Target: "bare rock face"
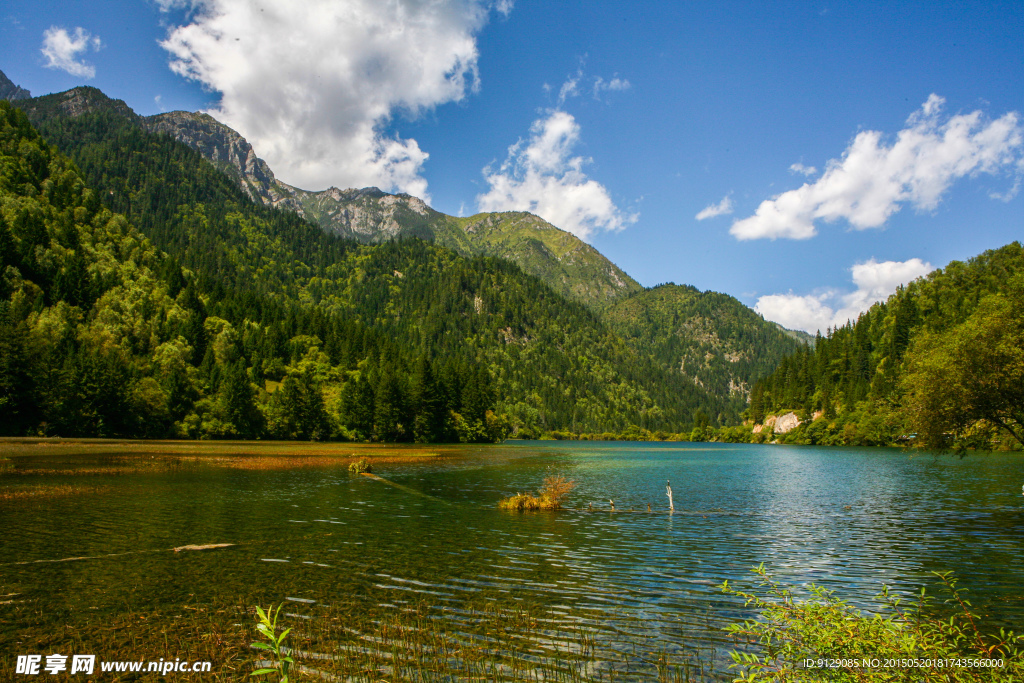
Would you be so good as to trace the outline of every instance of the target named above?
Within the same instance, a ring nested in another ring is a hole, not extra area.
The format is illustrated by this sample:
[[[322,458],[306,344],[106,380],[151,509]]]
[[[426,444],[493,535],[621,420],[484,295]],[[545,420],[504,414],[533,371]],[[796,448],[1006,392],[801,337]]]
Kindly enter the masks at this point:
[[[781,416],[776,420],[774,430],[776,434],[783,434],[788,432],[800,425],[800,421],[793,411]]]
[[[30,92],[18,86],[8,79],[4,73],[0,70],[0,100],[16,101],[31,98]]]
[[[38,106],[54,107],[62,114],[72,118],[91,113],[111,113],[137,123],[141,118],[122,100],[109,98],[96,88],[85,86],[80,86],[64,92],[36,98],[22,106],[31,117],[33,109]]]
[[[144,118],[141,123],[149,132],[166,134],[198,151],[205,158],[221,170],[237,180],[242,188],[252,199],[271,206],[281,206],[303,214],[302,207],[295,197],[295,189],[277,180],[266,162],[259,158],[250,144],[237,132],[205,113],[175,111]]]
[[[412,235],[426,239],[434,238],[433,224],[444,217],[429,207],[420,199],[407,194],[389,194],[375,187],[343,190],[335,187],[316,192],[289,187],[294,193],[294,197],[303,207],[305,216],[321,225],[325,230],[366,243],[373,243],[391,240],[397,237]]]
[[[794,412],[790,412],[780,416],[771,415],[767,417],[762,424],[755,425],[752,430],[753,433],[760,433],[765,429],[772,428],[774,434],[783,434],[788,432],[800,425],[800,421]]]
[[[421,199],[404,194],[392,195],[374,187],[344,190],[334,187],[321,191],[309,191],[294,187],[278,180],[266,162],[258,156],[250,143],[237,132],[207,114],[176,111],[144,118],[141,124],[150,132],[166,134],[196,150],[219,169],[236,179],[249,197],[266,205],[288,209],[316,222],[329,231],[365,242],[386,241],[409,232],[409,216],[428,219],[432,211]]]

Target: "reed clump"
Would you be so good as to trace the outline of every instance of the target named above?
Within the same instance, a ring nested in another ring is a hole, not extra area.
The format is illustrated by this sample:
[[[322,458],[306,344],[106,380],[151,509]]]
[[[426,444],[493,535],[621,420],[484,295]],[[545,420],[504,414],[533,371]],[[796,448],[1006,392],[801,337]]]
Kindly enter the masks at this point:
[[[368,459],[364,457],[350,463],[348,469],[351,474],[355,474],[372,473],[373,469]]]
[[[519,511],[536,510],[553,510],[561,508],[563,500],[575,486],[575,481],[567,480],[563,475],[547,477],[544,481],[544,485],[538,490],[537,495],[518,493],[499,502],[499,509]]]

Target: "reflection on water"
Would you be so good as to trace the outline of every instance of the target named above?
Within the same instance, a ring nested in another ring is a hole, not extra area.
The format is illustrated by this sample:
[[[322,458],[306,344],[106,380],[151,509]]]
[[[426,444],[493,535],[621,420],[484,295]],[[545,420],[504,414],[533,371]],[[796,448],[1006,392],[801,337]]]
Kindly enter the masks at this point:
[[[113,623],[125,624],[122,640],[144,650],[177,622],[202,612],[208,628],[243,641],[252,634],[241,608],[286,602],[282,613],[298,634],[325,623],[363,636],[404,615],[416,620],[443,616],[446,628],[498,650],[509,645],[480,625],[483,615],[520,614],[524,652],[569,652],[596,648],[596,667],[614,667],[617,679],[654,677],[658,658],[719,660],[729,646],[719,627],[745,615],[741,605],[720,595],[719,584],[749,579],[749,567],[764,561],[774,576],[792,585],[821,584],[862,606],[885,585],[909,595],[932,583],[930,572],[954,570],[978,607],[1006,626],[1024,624],[1024,501],[1020,494],[1024,462],[1019,456],[913,457],[898,451],[738,445],[528,443],[473,451],[440,464],[394,465],[377,471],[395,486],[334,468],[263,471],[194,467],[174,471],[91,476],[98,493],[33,500],[0,501],[4,533],[0,538],[0,650],[7,666],[32,643],[114,643],[96,630]],[[563,474],[577,482],[566,511],[512,514],[496,509],[500,497],[537,488],[548,474]],[[235,544],[203,551],[168,551],[191,544]],[[676,512],[669,515],[665,481],[672,480]],[[254,657],[242,652],[237,665],[245,672]],[[329,649],[319,630],[317,648]]]

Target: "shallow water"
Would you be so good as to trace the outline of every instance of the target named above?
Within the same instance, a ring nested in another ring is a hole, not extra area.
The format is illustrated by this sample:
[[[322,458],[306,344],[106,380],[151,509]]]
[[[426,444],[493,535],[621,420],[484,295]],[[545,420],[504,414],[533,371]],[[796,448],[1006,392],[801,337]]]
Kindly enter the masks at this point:
[[[138,612],[155,625],[181,617],[189,604],[213,613],[222,606],[227,627],[239,622],[237,606],[286,602],[287,620],[299,630],[333,610],[353,630],[365,632],[391,616],[412,612],[440,616],[469,635],[482,610],[520,608],[539,621],[529,640],[538,650],[574,647],[566,629],[592,634],[600,660],[634,659],[628,674],[617,664],[617,679],[652,677],[659,652],[679,661],[693,655],[720,666],[730,644],[719,628],[750,613],[718,590],[723,580],[749,584],[751,566],[764,562],[775,578],[798,587],[815,582],[862,606],[885,586],[908,596],[936,583],[931,572],[954,570],[977,608],[993,615],[993,624],[1024,625],[1024,458],[1009,454],[973,455],[963,460],[887,450],[715,444],[529,443],[465,450],[460,457],[437,463],[386,466],[376,472],[397,486],[327,467],[265,471],[201,467],[162,472],[88,476],[95,493],[33,500],[0,500],[0,597],[0,638],[0,654],[7,663],[42,642],[89,642],[88,630]],[[564,511],[518,514],[499,511],[495,503],[504,496],[535,489],[551,474],[563,474],[577,483]],[[233,547],[204,551],[166,552],[170,547],[231,542]],[[676,512],[667,512],[666,479],[672,482]],[[85,477],[58,475],[37,479],[81,483]],[[17,475],[19,484],[32,483],[33,475]],[[147,635],[137,647],[153,647]]]

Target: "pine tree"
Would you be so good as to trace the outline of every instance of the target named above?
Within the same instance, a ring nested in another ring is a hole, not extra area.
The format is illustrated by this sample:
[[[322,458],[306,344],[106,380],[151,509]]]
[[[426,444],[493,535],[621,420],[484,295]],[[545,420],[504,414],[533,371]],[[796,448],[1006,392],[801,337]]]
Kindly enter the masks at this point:
[[[255,393],[249,379],[244,362],[240,359],[226,368],[221,383],[220,394],[227,420],[233,425],[236,433],[242,438],[256,438],[263,432],[263,417],[255,402]]]

